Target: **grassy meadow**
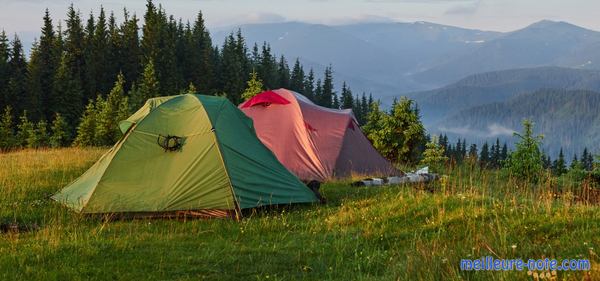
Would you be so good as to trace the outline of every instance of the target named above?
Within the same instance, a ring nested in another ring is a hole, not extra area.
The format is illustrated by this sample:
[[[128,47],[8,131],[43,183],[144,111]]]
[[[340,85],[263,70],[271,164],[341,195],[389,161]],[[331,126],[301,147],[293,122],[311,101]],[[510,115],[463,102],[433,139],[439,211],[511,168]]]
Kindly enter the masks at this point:
[[[108,221],[79,215],[51,201],[48,197],[85,171],[106,150],[97,148],[89,149],[69,148],[57,150],[29,150],[0,154],[0,222],[30,226],[34,231],[0,233],[0,280],[343,280],[538,280],[525,271],[493,272],[462,272],[459,268],[460,258],[476,258],[489,255],[499,258],[586,258],[592,261],[592,270],[587,272],[557,272],[555,277],[540,280],[600,280],[600,206],[575,200],[579,184],[570,185],[552,178],[533,186],[526,186],[496,171],[482,171],[474,166],[447,167],[446,175],[438,183],[428,186],[352,187],[347,182],[328,183],[322,186],[322,192],[328,200],[327,205],[304,205],[284,209],[255,212],[238,221],[223,219],[202,220],[148,219],[144,220]]]

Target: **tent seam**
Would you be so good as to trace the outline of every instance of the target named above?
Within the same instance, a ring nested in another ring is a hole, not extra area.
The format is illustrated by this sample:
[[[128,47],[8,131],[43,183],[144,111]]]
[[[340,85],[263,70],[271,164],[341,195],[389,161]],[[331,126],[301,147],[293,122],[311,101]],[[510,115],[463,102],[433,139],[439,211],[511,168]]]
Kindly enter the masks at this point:
[[[216,132],[216,128],[213,128],[217,122],[224,104],[226,102],[222,101],[218,111],[219,115],[215,119],[214,121],[210,119],[210,116],[206,110],[202,102],[198,96],[196,96],[197,100],[201,104],[204,111],[207,117],[211,120],[211,124],[213,127],[212,133],[213,139],[218,151],[218,155],[226,175],[227,180],[228,180],[231,193],[233,198],[234,204],[234,209],[237,215],[241,215],[241,209],[240,204],[236,195],[234,187],[222,153],[219,141]]]

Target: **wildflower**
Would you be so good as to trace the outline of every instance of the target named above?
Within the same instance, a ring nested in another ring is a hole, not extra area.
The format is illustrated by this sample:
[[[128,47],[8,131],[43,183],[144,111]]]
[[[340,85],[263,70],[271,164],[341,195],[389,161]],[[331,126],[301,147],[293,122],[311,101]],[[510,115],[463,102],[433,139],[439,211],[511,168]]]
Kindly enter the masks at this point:
[[[515,244],[514,243],[511,247],[513,250],[517,248],[517,245]]]

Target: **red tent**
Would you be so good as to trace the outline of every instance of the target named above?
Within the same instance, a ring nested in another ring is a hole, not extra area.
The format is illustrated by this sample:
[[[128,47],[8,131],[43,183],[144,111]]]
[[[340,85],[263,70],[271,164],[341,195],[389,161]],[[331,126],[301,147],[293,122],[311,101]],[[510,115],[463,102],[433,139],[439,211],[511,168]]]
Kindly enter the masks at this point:
[[[348,177],[352,175],[394,175],[399,173],[394,167],[375,150],[360,129],[351,109],[339,110],[327,108],[316,105],[305,97],[295,92],[284,89],[263,92],[241,104],[239,108],[254,121],[255,130],[261,140],[277,157],[281,163],[302,180],[313,180],[324,181],[328,179]]]

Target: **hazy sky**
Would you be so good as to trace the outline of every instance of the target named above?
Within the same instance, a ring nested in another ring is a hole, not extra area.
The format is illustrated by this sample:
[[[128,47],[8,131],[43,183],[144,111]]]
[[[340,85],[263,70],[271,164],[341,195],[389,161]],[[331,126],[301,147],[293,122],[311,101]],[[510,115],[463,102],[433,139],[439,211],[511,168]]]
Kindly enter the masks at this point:
[[[233,25],[243,23],[298,21],[332,24],[372,21],[425,21],[487,30],[506,31],[518,29],[541,19],[560,20],[596,30],[600,30],[600,0],[594,0],[168,0],[154,2],[162,5],[168,13],[185,20],[193,20],[198,10],[202,10],[209,27]],[[113,10],[120,18],[122,9],[126,6],[130,10],[142,16],[146,0],[117,1],[111,0],[106,1],[78,0],[71,1],[57,0],[0,0],[0,28],[11,34],[16,32],[26,39],[38,35],[44,9],[49,8],[54,19],[63,19],[68,6],[72,1],[85,17],[92,11],[97,12],[101,3],[106,10]]]

